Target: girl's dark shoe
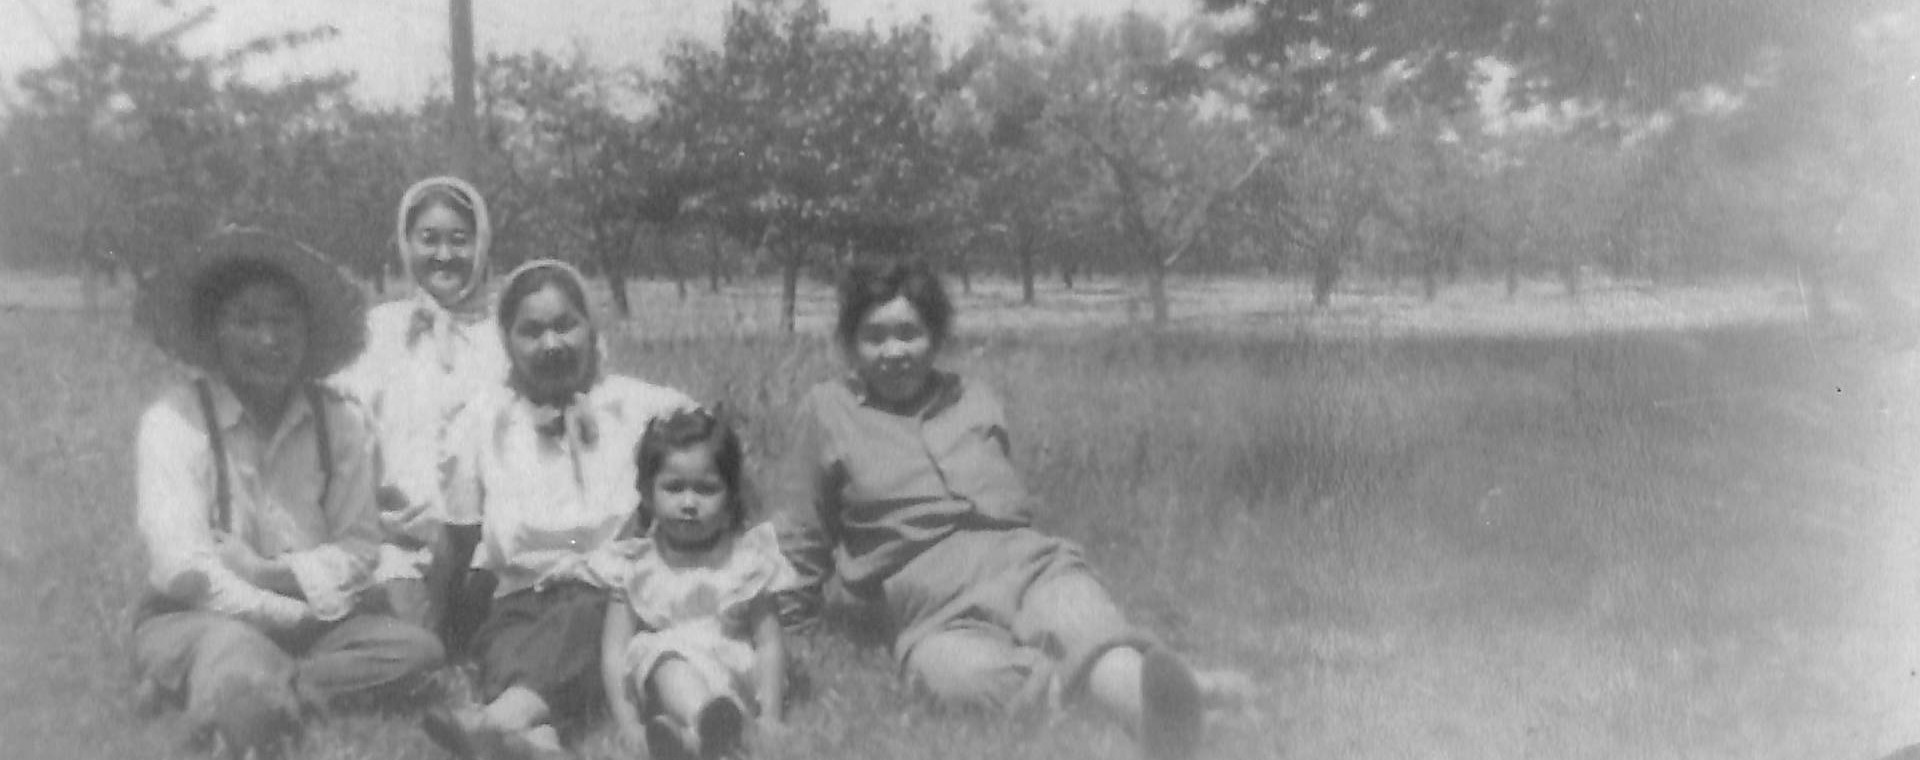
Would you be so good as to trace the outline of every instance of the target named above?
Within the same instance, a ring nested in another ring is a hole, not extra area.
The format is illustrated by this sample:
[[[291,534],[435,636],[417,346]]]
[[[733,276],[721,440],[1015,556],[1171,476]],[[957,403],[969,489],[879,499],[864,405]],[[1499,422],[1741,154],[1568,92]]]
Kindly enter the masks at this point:
[[[697,760],[699,750],[697,738],[685,727],[668,715],[662,714],[653,717],[646,722],[644,730],[649,757],[653,760]]]
[[[301,729],[298,706],[285,700],[271,698],[272,691],[236,682],[230,682],[220,686],[210,701],[213,713],[206,723],[216,747],[216,754],[239,760],[246,757],[264,760],[283,757],[291,744],[297,743]]]
[[[1163,649],[1157,647],[1145,653],[1142,664],[1141,679],[1143,713],[1141,722],[1140,739],[1147,756],[1156,760],[1184,760],[1192,756],[1199,743],[1204,718],[1201,688],[1193,673],[1179,658]]]
[[[472,710],[460,710],[444,705],[435,705],[424,712],[421,719],[422,729],[434,743],[459,760],[478,760],[483,742],[480,716]]]
[[[697,731],[700,757],[704,760],[719,760],[743,757],[745,716],[734,700],[722,697],[711,701],[702,708],[697,719]]]

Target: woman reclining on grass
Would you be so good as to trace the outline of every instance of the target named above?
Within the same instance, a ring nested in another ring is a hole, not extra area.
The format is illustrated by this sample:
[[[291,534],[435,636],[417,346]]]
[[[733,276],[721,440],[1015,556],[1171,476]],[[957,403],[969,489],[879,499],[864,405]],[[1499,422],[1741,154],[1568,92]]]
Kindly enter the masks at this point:
[[[801,590],[784,595],[781,616],[791,626],[808,627],[819,615],[822,584],[835,572],[854,596],[877,602],[898,632],[892,648],[907,679],[942,704],[982,707],[1013,714],[1084,695],[1133,728],[1149,755],[1164,758],[1188,757],[1201,740],[1204,702],[1231,693],[1236,676],[1196,673],[1150,635],[1129,623],[1073,543],[1032,529],[1032,501],[1012,463],[1001,404],[983,384],[938,370],[934,359],[950,337],[952,308],[938,278],[922,265],[893,263],[853,268],[840,287],[836,337],[853,374],[812,388],[802,402],[787,469],[776,482],[781,545],[799,574]]]

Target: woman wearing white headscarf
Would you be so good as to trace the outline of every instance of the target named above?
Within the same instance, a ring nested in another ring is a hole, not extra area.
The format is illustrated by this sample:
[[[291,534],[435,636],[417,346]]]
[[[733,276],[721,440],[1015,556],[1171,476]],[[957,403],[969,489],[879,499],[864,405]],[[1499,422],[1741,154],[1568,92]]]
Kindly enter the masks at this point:
[[[507,364],[497,329],[489,322],[488,276],[491,229],[485,200],[473,186],[455,177],[436,177],[416,183],[403,194],[396,216],[396,250],[412,295],[371,309],[368,316],[368,348],[360,361],[334,379],[336,384],[366,407],[377,428],[381,463],[380,500],[387,537],[375,575],[396,615],[430,628],[439,626],[448,607],[449,583],[457,579],[477,536],[477,517],[449,513],[443,491],[441,462],[446,458],[448,424],[474,396],[504,380]]]
[[[603,694],[600,665],[602,632],[610,583],[587,560],[626,531],[637,505],[635,449],[650,420],[696,405],[682,392],[602,371],[604,352],[580,273],[562,262],[541,259],[524,265],[505,277],[497,310],[498,328],[511,363],[506,379],[468,404],[455,422],[447,497],[455,513],[485,515],[473,566],[498,578],[488,615],[475,634],[470,653],[479,666],[480,705],[429,712],[425,726],[434,739],[461,758],[483,755],[559,756],[562,752],[554,723],[587,716]]]

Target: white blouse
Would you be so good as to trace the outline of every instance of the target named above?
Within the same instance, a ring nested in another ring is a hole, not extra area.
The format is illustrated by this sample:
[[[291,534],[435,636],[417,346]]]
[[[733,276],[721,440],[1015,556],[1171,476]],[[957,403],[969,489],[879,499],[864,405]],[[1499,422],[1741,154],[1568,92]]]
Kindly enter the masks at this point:
[[[479,397],[460,413],[449,436],[456,446],[448,466],[452,473],[447,492],[449,520],[482,524],[473,566],[494,571],[499,580],[495,596],[503,596],[554,580],[598,582],[585,563],[588,555],[618,537],[638,506],[634,452],[650,420],[696,404],[682,392],[610,374],[578,398],[555,427],[550,409],[540,409],[503,385]]]
[[[508,364],[496,323],[482,314],[475,318],[452,314],[423,296],[379,305],[369,312],[369,347],[359,360],[333,379],[334,384],[366,407],[374,422],[380,445],[381,485],[398,492],[405,502],[401,509],[416,508],[419,515],[399,528],[420,541],[431,541],[437,528],[449,521],[443,497],[443,464],[451,455],[446,432],[463,407],[483,393],[504,383]]]

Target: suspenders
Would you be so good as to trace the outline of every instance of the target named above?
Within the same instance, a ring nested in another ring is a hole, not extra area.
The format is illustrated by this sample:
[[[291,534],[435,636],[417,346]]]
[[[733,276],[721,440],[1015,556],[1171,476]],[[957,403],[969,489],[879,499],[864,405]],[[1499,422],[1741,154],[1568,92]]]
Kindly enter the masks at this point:
[[[215,465],[216,489],[214,510],[210,517],[212,528],[223,532],[231,530],[231,486],[223,440],[214,410],[214,404],[210,385],[204,377],[195,381],[196,389]],[[322,486],[318,501],[323,509],[330,492],[334,471],[332,458],[330,432],[323,402],[323,395],[318,385],[307,382],[302,387],[314,420],[317,443],[319,468],[322,474]]]

